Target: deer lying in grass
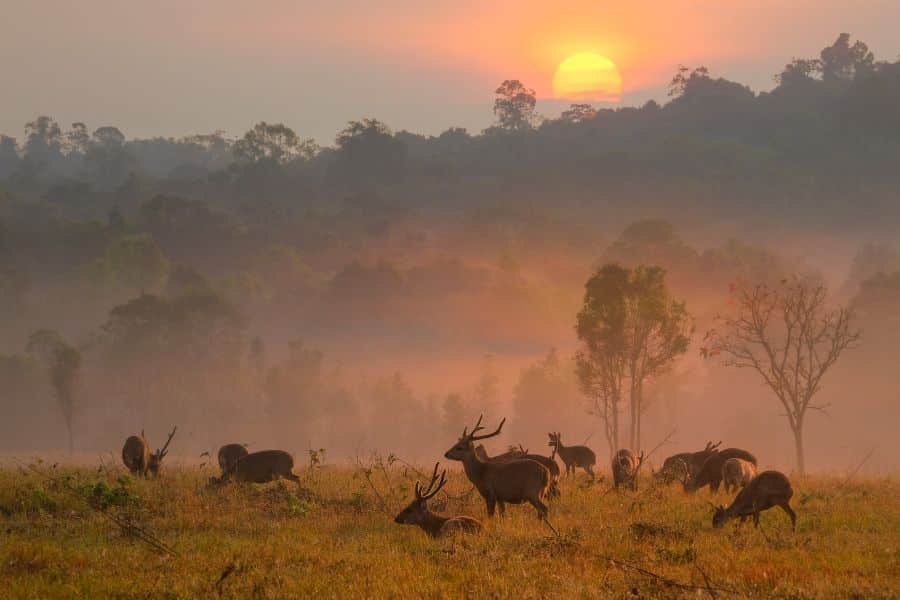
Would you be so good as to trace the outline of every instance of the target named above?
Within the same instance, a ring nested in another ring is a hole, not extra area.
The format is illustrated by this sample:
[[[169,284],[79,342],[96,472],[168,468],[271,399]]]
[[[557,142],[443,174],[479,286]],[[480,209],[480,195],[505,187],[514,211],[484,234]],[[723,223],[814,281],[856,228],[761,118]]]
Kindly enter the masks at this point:
[[[729,458],[723,463],[722,472],[722,476],[725,492],[728,493],[745,487],[757,474],[756,465],[749,461],[738,458]]]
[[[583,445],[569,446],[564,446],[561,441],[561,435],[558,431],[554,433],[548,433],[549,441],[547,445],[554,448],[554,455],[558,454],[565,465],[567,478],[570,474],[574,475],[576,467],[583,468],[590,476],[592,480],[595,479],[593,468],[596,463],[596,455],[591,449]]]
[[[484,529],[481,522],[471,516],[444,517],[431,512],[427,505],[427,501],[438,493],[446,483],[446,469],[442,472],[438,482],[438,473],[439,463],[436,463],[428,486],[423,491],[418,480],[415,485],[415,499],[402,511],[395,518],[395,523],[402,524],[416,525],[422,529],[430,536],[434,538],[458,532],[465,533],[479,533]]]
[[[247,456],[249,453],[245,445],[234,443],[224,445],[219,449],[217,457],[220,468],[223,475],[240,459]]]
[[[753,517],[754,526],[759,527],[759,513],[775,506],[781,507],[790,517],[793,529],[796,529],[796,514],[790,506],[789,502],[793,495],[791,484],[785,475],[777,471],[764,471],[750,481],[738,494],[728,509],[721,505],[715,508],[712,524],[716,528],[721,528],[730,519],[740,517],[742,524],[749,517]]]
[[[483,460],[487,462],[509,462],[513,460],[523,460],[521,459],[533,460],[543,465],[550,471],[551,477],[551,484],[548,493],[548,498],[558,498],[561,494],[559,488],[560,469],[556,461],[549,457],[536,454],[531,454],[520,445],[518,449],[511,449],[507,452],[493,457],[489,456],[483,445],[479,444],[475,449],[477,455]]]
[[[527,502],[536,508],[539,518],[546,519],[548,510],[544,500],[549,492],[551,477],[549,470],[541,464],[532,460],[514,460],[507,462],[497,462],[481,459],[475,449],[474,442],[496,436],[501,432],[505,419],[502,420],[496,431],[485,435],[476,435],[484,428],[480,426],[483,417],[481,416],[470,434],[466,428],[457,442],[444,454],[447,459],[461,461],[467,476],[485,500],[488,516],[493,516],[497,506],[502,517],[506,503],[517,504]]]
[[[231,480],[253,483],[264,483],[284,478],[299,483],[301,479],[292,473],[294,460],[291,454],[280,450],[265,450],[248,454],[234,463],[219,479],[212,478],[209,483],[225,483]]]
[[[643,451],[640,456],[636,456],[632,450],[628,449],[621,449],[615,453],[612,463],[612,470],[614,485],[615,489],[622,485],[626,485],[633,490],[637,490],[637,476],[644,459]]]
[[[132,475],[145,478],[151,475],[158,475],[161,463],[167,453],[167,449],[178,428],[174,427],[162,449],[158,449],[153,453],[149,453],[149,445],[142,430],[139,436],[131,436],[127,438],[122,450],[122,460]]]
[[[758,463],[756,457],[751,453],[741,449],[733,448],[730,448],[711,454],[704,463],[699,472],[694,477],[689,477],[683,481],[683,487],[686,492],[693,492],[703,487],[708,485],[711,492],[716,492],[722,481],[722,471],[725,461],[731,458],[739,458],[749,462],[755,466]]]

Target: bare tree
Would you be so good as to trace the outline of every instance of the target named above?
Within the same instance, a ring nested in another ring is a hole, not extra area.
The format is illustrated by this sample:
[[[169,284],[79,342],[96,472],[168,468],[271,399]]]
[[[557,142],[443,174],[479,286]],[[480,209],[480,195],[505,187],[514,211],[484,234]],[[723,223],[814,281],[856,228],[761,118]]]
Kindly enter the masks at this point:
[[[704,357],[721,356],[724,365],[752,369],[762,377],[765,383],[775,394],[783,408],[795,441],[797,468],[802,475],[805,471],[805,461],[803,435],[808,410],[825,410],[826,406],[814,402],[815,395],[821,390],[823,377],[845,349],[854,347],[860,338],[860,332],[852,327],[853,311],[846,307],[828,308],[827,303],[827,288],[820,282],[795,276],[775,288],[763,284],[734,287],[735,314],[716,318],[719,325],[706,334],[709,345],[700,349]]]

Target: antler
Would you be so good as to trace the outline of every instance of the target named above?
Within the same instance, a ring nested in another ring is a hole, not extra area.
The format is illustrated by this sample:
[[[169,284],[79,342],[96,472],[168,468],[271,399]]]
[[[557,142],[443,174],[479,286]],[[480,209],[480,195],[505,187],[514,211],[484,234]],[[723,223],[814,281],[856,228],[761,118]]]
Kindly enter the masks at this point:
[[[168,438],[164,446],[157,453],[160,459],[160,460],[166,455],[168,447],[177,430],[177,426],[174,426],[172,432],[168,436]]]
[[[493,432],[489,434],[477,436],[475,433],[483,428],[479,426],[481,421],[481,416],[478,422],[469,437],[473,441],[485,439],[493,437],[500,433],[505,422],[505,418],[501,420],[501,421],[497,429]]]
[[[432,476],[428,486],[423,493],[420,483],[417,480],[415,487],[415,494],[417,499],[422,500],[427,500],[436,495],[445,484],[446,482],[446,470],[443,471],[440,476],[440,480],[438,483],[438,475],[439,462],[435,463],[435,464]],[[434,486],[437,481],[437,487]]]
[[[708,441],[704,450],[704,452],[708,452],[713,450],[717,448],[721,445],[722,441],[720,439],[720,441],[713,445],[711,441]]]

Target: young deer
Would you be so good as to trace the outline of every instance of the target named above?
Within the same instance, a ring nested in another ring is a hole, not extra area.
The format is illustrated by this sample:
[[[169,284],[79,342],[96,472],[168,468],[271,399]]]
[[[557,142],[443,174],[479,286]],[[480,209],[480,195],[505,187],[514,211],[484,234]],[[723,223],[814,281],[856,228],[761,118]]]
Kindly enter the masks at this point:
[[[749,452],[738,448],[727,448],[727,449],[715,452],[708,457],[699,471],[694,475],[690,477],[683,482],[683,487],[686,492],[693,492],[703,487],[708,485],[711,492],[716,492],[722,481],[722,469],[725,462],[731,458],[739,458],[751,463],[755,466],[757,464],[757,460],[755,456]]]
[[[465,533],[479,533],[484,529],[481,522],[471,516],[444,517],[431,512],[427,505],[427,501],[439,492],[446,483],[446,469],[438,476],[439,463],[436,463],[428,486],[423,491],[418,480],[415,485],[415,499],[402,511],[395,517],[394,522],[400,524],[416,525],[422,529],[430,536],[434,538],[458,532]]]
[[[557,453],[565,464],[567,478],[570,474],[574,475],[576,466],[582,468],[590,475],[591,479],[595,478],[593,468],[596,463],[596,455],[591,449],[583,445],[571,446],[564,446],[561,441],[561,435],[558,431],[554,433],[548,433],[549,439],[548,446],[554,447],[554,455]]]
[[[757,474],[756,465],[751,462],[738,458],[729,458],[723,463],[722,470],[722,476],[725,492],[737,491],[740,488],[744,488]]]
[[[167,441],[162,449],[158,449],[153,453],[149,453],[149,446],[142,430],[139,436],[131,436],[127,438],[122,450],[122,456],[123,462],[132,475],[146,478],[150,475],[158,475],[162,460],[166,456],[168,447],[177,430],[177,425],[168,436]]]
[[[616,453],[612,462],[612,468],[614,487],[617,488],[621,485],[625,485],[633,490],[637,490],[637,476],[644,459],[644,452],[638,457],[629,449],[620,449]]]
[[[476,451],[474,442],[499,435],[506,419],[502,420],[496,431],[485,435],[475,435],[484,428],[480,426],[483,417],[481,416],[470,434],[466,428],[456,444],[444,454],[447,459],[461,461],[467,476],[485,500],[488,516],[493,516],[497,506],[504,515],[505,503],[516,504],[527,502],[536,508],[539,518],[546,519],[548,510],[544,500],[549,492],[551,477],[549,470],[541,464],[532,460],[515,460],[508,462],[495,462],[481,458]]]
[[[715,508],[712,524],[716,528],[721,528],[730,519],[740,517],[742,524],[749,517],[753,516],[754,526],[759,527],[759,513],[775,506],[779,506],[787,513],[791,520],[793,530],[796,526],[796,515],[789,504],[793,491],[790,483],[785,475],[777,471],[764,471],[754,478],[738,494],[728,509],[721,505]]]
[[[217,480],[213,479],[210,483],[224,483],[232,479],[243,482],[258,483],[263,483],[283,478],[293,481],[299,484],[301,479],[292,473],[294,462],[292,455],[287,452],[279,450],[265,450],[248,454],[236,462]]]

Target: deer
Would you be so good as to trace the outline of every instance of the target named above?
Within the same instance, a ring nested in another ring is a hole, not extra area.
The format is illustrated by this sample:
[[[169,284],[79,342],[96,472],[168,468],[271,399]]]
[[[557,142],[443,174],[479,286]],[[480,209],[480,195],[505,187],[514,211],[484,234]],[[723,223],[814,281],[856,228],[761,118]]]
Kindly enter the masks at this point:
[[[133,476],[145,478],[158,475],[162,460],[166,456],[168,447],[177,430],[177,425],[169,435],[164,446],[153,453],[149,452],[149,445],[142,430],[139,436],[132,435],[127,438],[122,450],[122,458],[123,462]]]
[[[249,454],[245,444],[231,443],[222,446],[219,450],[217,457],[220,468],[223,475],[239,460]]]
[[[231,480],[252,483],[264,483],[284,478],[300,484],[300,478],[292,472],[294,461],[293,457],[290,453],[280,450],[265,450],[247,454],[235,462],[231,466],[219,479],[212,478],[209,483],[225,483]]]
[[[644,460],[644,455],[643,451],[639,457],[635,455],[633,451],[629,449],[621,449],[616,452],[612,462],[612,471],[614,484],[614,488],[624,485],[633,490],[637,490],[637,478],[639,470]]]
[[[488,516],[493,517],[497,506],[502,517],[507,503],[512,504],[530,503],[536,510],[539,519],[547,521],[548,509],[544,501],[550,489],[551,477],[549,470],[543,465],[533,460],[513,460],[509,462],[495,462],[481,458],[476,451],[474,442],[499,435],[505,422],[505,417],[493,433],[478,435],[481,430],[482,414],[470,433],[466,427],[460,438],[445,454],[445,458],[462,462],[467,476],[485,500]]]
[[[564,446],[561,441],[561,435],[558,431],[554,433],[548,433],[549,441],[547,445],[554,448],[554,458],[557,453],[564,463],[566,468],[566,476],[574,475],[576,467],[583,468],[590,476],[592,480],[595,479],[593,468],[596,463],[596,455],[591,449],[583,445],[569,446]]]
[[[796,514],[790,506],[789,502],[793,495],[793,489],[788,479],[783,473],[776,471],[764,471],[752,479],[738,494],[728,508],[722,506],[714,507],[714,511],[712,523],[714,528],[722,528],[728,520],[739,517],[742,523],[752,516],[755,527],[759,528],[759,513],[775,506],[780,506],[791,519],[792,529],[796,531]]]
[[[693,492],[708,485],[711,492],[716,493],[722,481],[722,469],[724,462],[731,458],[739,458],[756,465],[757,461],[756,457],[748,451],[736,448],[728,448],[724,450],[715,452],[708,457],[699,471],[693,477],[687,476],[683,481],[683,489],[687,492]]]
[[[723,463],[722,470],[722,476],[724,487],[726,493],[744,488],[757,474],[756,464],[740,458],[729,458]]]
[[[426,488],[422,488],[418,480],[415,485],[415,499],[402,511],[395,517],[394,522],[398,524],[405,524],[418,526],[427,533],[430,537],[435,538],[458,532],[463,533],[479,533],[483,531],[483,524],[478,520],[469,516],[446,517],[431,512],[427,505],[427,501],[438,493],[444,486],[446,482],[446,469],[438,477],[439,461],[435,466],[430,482]]]
[[[667,484],[675,479],[681,479],[678,474],[682,472],[682,469],[686,469],[688,477],[694,477],[702,467],[703,463],[712,455],[718,452],[717,448],[722,444],[721,440],[715,444],[708,442],[703,450],[696,452],[686,452],[675,454],[666,458],[661,469],[653,473],[654,478],[664,480]]]
[[[492,457],[488,455],[486,449],[480,444],[475,447],[475,451],[482,460],[490,462],[509,462],[513,460],[533,460],[543,465],[550,471],[551,477],[551,482],[550,489],[548,493],[548,498],[557,498],[561,496],[559,488],[560,469],[554,458],[530,453],[519,445],[518,449],[511,449],[507,452]]]

